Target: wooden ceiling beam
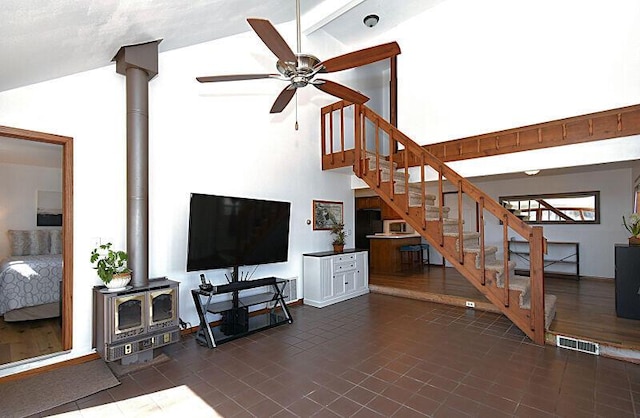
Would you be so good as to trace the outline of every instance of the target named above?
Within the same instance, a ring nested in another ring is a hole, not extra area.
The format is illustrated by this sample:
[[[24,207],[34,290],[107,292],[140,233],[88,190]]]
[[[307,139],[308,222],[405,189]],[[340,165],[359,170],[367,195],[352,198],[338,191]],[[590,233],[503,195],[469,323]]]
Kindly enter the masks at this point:
[[[438,143],[425,145],[422,147],[443,161],[448,162],[552,147],[628,136],[640,134],[640,104],[532,125]]]

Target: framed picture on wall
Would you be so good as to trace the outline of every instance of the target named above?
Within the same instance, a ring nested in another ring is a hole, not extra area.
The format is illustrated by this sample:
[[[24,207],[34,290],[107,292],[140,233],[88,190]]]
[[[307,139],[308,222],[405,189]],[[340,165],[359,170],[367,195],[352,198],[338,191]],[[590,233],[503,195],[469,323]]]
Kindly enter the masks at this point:
[[[343,202],[337,202],[317,200],[313,200],[313,230],[331,230],[334,225],[337,224],[344,223],[343,218]]]

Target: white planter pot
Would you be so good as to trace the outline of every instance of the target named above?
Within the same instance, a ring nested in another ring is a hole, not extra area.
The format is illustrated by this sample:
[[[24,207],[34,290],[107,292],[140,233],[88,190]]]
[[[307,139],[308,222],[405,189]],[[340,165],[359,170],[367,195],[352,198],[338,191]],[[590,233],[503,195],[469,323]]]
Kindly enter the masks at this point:
[[[127,274],[122,274],[114,275],[112,279],[109,283],[105,283],[105,286],[109,289],[113,290],[114,289],[124,289],[129,283],[131,279],[131,274],[129,273],[125,273]]]

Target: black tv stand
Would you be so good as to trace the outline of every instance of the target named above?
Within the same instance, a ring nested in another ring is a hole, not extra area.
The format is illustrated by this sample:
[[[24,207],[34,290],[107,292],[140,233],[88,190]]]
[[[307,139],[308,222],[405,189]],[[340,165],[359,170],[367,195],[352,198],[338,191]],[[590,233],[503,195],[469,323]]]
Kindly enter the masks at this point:
[[[253,280],[233,281],[231,283],[215,286],[209,292],[198,288],[191,291],[200,321],[200,326],[195,339],[201,344],[213,349],[218,344],[262,330],[284,324],[294,322],[286,305],[283,294],[287,281],[273,277]],[[212,327],[207,319],[207,314],[220,314],[222,317],[219,325]],[[242,291],[266,286],[265,292],[246,296],[241,295]],[[262,313],[251,313],[249,307],[267,303],[267,309]],[[212,301],[213,296],[232,293],[232,299],[215,302]]]

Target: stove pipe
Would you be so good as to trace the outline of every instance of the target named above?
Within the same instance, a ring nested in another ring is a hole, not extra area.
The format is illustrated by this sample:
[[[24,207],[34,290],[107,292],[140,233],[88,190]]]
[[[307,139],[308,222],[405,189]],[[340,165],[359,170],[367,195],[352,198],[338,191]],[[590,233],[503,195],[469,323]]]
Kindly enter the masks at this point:
[[[148,82],[158,74],[158,45],[161,40],[146,43],[121,47],[113,59],[116,63],[116,72],[126,76],[127,130],[127,249],[129,256],[128,265],[132,272],[132,284],[135,288],[149,286],[148,267],[148,112]]]

